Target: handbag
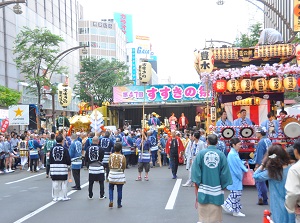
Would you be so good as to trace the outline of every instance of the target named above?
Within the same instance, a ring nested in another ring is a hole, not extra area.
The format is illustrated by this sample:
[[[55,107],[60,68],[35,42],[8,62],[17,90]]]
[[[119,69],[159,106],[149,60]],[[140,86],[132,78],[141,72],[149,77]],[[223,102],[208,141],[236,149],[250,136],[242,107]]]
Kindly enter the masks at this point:
[[[250,169],[249,165],[247,165],[248,169],[248,172],[245,172],[243,176],[242,184],[246,186],[251,186],[255,185],[255,181],[253,177],[253,173],[254,173],[252,169]]]

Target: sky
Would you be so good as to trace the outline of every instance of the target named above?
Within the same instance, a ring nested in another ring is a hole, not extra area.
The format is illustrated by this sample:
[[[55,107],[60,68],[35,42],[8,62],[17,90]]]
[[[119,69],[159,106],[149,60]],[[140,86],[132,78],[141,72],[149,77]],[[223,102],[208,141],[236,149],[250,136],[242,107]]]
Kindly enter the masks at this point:
[[[118,12],[132,15],[133,23],[133,35],[149,36],[152,44],[152,48],[157,58],[159,78],[165,79],[170,76],[173,83],[199,83],[199,77],[194,68],[194,49],[202,49],[206,46],[210,46],[209,40],[218,40],[230,42],[232,43],[239,34],[248,32],[248,27],[257,21],[263,22],[263,12],[247,0],[224,0],[224,5],[216,5],[217,0],[153,0],[149,1],[143,0],[78,0],[83,7],[84,19],[96,20],[113,18],[113,12]],[[251,0],[256,4],[262,8],[262,5],[257,1]],[[214,46],[220,46],[218,43]]]

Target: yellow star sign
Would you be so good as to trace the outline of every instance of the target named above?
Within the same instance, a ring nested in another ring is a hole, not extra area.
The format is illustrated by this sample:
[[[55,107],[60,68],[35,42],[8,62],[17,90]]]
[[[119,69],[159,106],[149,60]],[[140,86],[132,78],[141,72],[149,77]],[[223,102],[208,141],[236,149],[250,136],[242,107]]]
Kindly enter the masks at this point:
[[[21,110],[18,106],[18,109],[13,111],[16,113],[16,118],[18,116],[22,116],[22,114],[24,110]]]

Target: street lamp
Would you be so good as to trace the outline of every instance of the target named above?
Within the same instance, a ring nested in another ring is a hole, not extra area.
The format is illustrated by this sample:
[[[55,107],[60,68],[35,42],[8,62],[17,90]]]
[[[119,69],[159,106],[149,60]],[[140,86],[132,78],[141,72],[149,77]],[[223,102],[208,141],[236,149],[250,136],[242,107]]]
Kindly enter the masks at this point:
[[[18,0],[14,1],[10,1],[2,2],[0,4],[0,8],[2,8],[11,4],[15,4],[17,5],[14,5],[13,10],[15,14],[22,14],[22,10],[20,5],[18,4],[21,3],[26,3],[26,0]]]
[[[70,53],[78,49],[84,48],[85,50],[86,48],[85,44],[84,46],[79,46],[70,48],[64,51],[55,57],[52,61],[47,67],[43,75],[45,78],[48,72],[50,67],[56,62],[56,64],[55,64],[49,77],[49,81],[50,81],[53,73],[61,60]],[[55,89],[51,88],[51,92],[47,93],[44,92],[44,94],[50,94],[52,98],[52,118],[53,122],[52,126],[52,130],[54,133],[56,129],[55,122],[56,117],[55,113]],[[87,52],[87,50],[83,51],[82,52],[82,53]]]

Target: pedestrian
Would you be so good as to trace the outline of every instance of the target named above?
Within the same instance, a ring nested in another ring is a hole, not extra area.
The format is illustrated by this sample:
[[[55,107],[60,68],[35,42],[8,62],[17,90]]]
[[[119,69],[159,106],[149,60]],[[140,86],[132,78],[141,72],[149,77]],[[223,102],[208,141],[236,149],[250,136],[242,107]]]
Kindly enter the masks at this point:
[[[242,143],[241,142],[239,138],[237,138],[233,137],[230,141],[230,145],[231,149],[228,155],[227,159],[233,183],[232,184],[227,186],[227,188],[230,192],[230,193],[222,206],[223,210],[229,213],[233,213],[233,216],[238,217],[246,217],[244,216],[246,215],[241,212],[242,206],[240,202],[242,194],[243,186],[242,181],[244,172],[248,172],[248,170],[245,166],[243,162],[240,158],[238,153],[241,148]]]
[[[200,140],[200,132],[198,131],[193,134],[193,139],[192,144],[188,150],[189,153],[190,151],[189,157],[188,155],[189,159],[187,162],[189,162],[189,177],[186,183],[181,186],[187,187],[192,186],[191,173],[191,168],[194,161],[198,153],[206,147],[204,142]]]
[[[196,205],[198,206],[199,222],[212,223],[218,223],[222,222],[222,208],[221,206],[224,202],[224,190],[227,186],[232,184],[232,180],[226,157],[223,153],[216,148],[216,146],[218,139],[216,135],[210,134],[207,138],[207,142],[208,146],[207,149],[201,150],[198,154],[192,166],[192,180],[195,184],[195,189],[197,192]]]
[[[145,181],[148,181],[149,179],[148,172],[149,174],[150,168],[150,153],[151,143],[149,139],[149,136],[152,134],[151,131],[148,131],[147,133],[148,137],[146,139],[146,136],[144,132],[142,132],[142,140],[139,152],[138,161],[138,179],[137,177],[136,181],[142,181],[142,176],[143,168],[145,171]]]
[[[300,142],[298,139],[294,144],[293,146],[294,150],[294,154],[297,160],[298,160],[295,164],[291,166],[288,172],[285,185],[286,193],[285,202],[285,206],[288,212],[291,213],[296,214],[296,223],[300,223],[300,160]]]
[[[67,196],[68,170],[68,166],[72,165],[71,164],[71,161],[69,153],[67,149],[63,147],[63,141],[64,141],[63,137],[60,133],[56,138],[56,142],[57,142],[56,146],[53,147],[50,152],[50,173],[52,180],[52,193],[53,201],[57,201],[61,200],[66,201],[71,199]]]
[[[253,178],[258,182],[263,181],[268,181],[270,194],[270,208],[272,215],[272,220],[276,223],[295,223],[295,214],[289,214],[284,205],[285,201],[286,193],[285,186],[289,169],[290,169],[290,158],[288,154],[285,150],[281,145],[273,145],[268,148],[268,150],[261,164],[257,169],[254,174]],[[297,180],[292,182],[293,185]]]
[[[109,167],[108,164],[109,157],[110,155],[113,151],[114,144],[112,139],[110,139],[110,132],[106,131],[104,137],[99,140],[99,145],[104,151],[104,155],[102,163],[106,173],[106,181],[108,182]]]
[[[20,168],[21,170],[25,168],[25,166],[28,161],[28,140],[27,142],[26,137],[23,133],[20,138],[21,138],[21,139],[18,144],[19,149],[20,153],[21,161],[21,166]]]
[[[262,164],[263,158],[268,149],[268,147],[272,144],[270,140],[266,136],[266,128],[264,127],[259,127],[256,131],[256,135],[258,139],[259,140],[257,145],[256,145],[254,157],[255,167],[254,171],[255,170]],[[258,205],[268,205],[268,201],[267,188],[265,181],[257,181],[255,183],[258,193]]]
[[[123,130],[124,136],[122,136],[122,151],[123,155],[126,157],[126,167],[128,170],[129,166],[129,162],[131,153],[131,149],[133,146],[133,141],[131,137],[129,136],[129,132],[128,130],[124,130],[124,132]]]
[[[30,158],[30,171],[33,172],[37,172],[38,169],[37,169],[39,157],[38,150],[42,148],[42,144],[41,146],[35,138],[34,140],[34,134],[31,134],[30,136],[30,140],[28,142],[28,146]]]
[[[82,143],[78,140],[78,136],[76,134],[72,134],[71,137],[72,142],[69,149],[69,153],[71,160],[71,164],[72,174],[75,182],[75,186],[72,186],[72,189],[75,190],[81,190],[80,181],[80,171],[82,163]]]
[[[176,136],[176,133],[173,129],[171,132],[171,138],[170,136],[166,144],[166,153],[169,159],[170,159],[170,163],[172,171],[172,179],[176,179],[177,177],[177,173],[179,161],[179,157],[181,157],[185,149],[182,142],[179,137]]]
[[[44,149],[46,156],[46,178],[49,178],[50,168],[50,152],[52,148],[56,145],[55,135],[56,134],[52,133],[51,132],[50,139],[46,141],[44,148]]]
[[[122,192],[123,186],[126,182],[125,173],[124,173],[126,166],[126,160],[125,156],[121,154],[122,147],[122,143],[115,143],[114,148],[115,152],[109,156],[109,166],[110,170],[109,175],[109,198],[110,202],[109,203],[109,207],[113,207],[113,197],[114,187],[116,184],[117,188],[117,194],[118,192],[117,202],[118,208],[122,208]]]
[[[183,132],[184,132],[184,130],[188,128],[189,121],[188,121],[187,117],[185,117],[184,113],[182,113],[180,118],[179,119],[178,123],[179,125],[179,130]]]
[[[170,129],[172,130],[176,130],[177,128],[176,129],[177,118],[175,116],[174,112],[172,112],[170,117],[169,118]]]
[[[93,185],[95,181],[99,181],[100,189],[100,194],[99,199],[105,199],[104,184],[104,168],[102,164],[103,159],[104,155],[104,149],[98,146],[99,142],[98,136],[94,136],[96,137],[93,137],[91,146],[87,149],[85,158],[85,162],[88,163],[89,171],[89,193],[88,197],[89,199],[93,199]]]

